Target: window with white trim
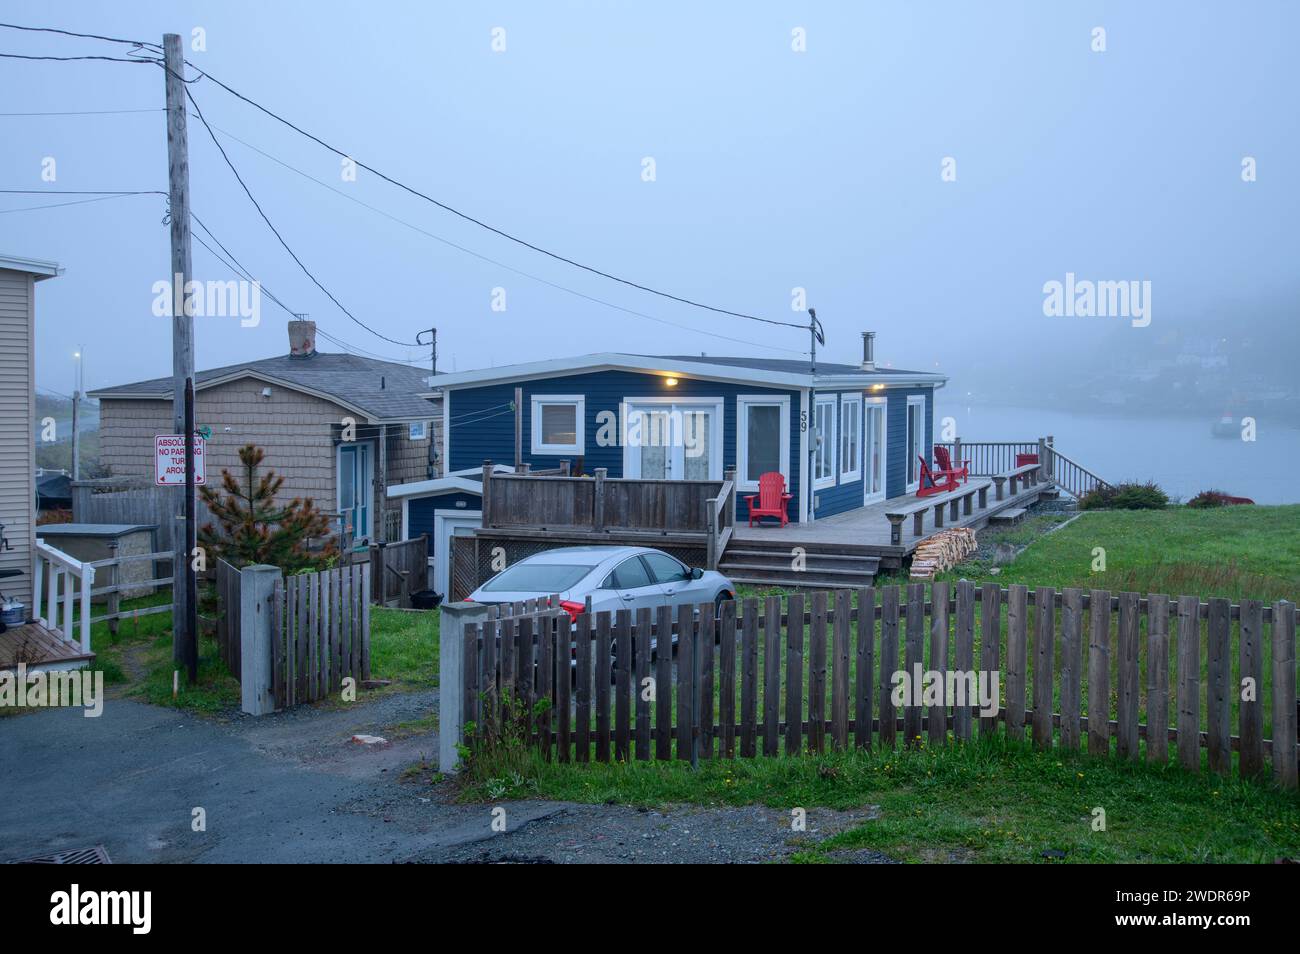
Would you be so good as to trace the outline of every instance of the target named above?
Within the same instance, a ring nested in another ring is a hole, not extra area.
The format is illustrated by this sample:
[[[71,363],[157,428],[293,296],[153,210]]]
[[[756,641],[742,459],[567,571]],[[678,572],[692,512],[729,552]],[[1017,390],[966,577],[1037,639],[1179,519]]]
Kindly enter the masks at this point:
[[[533,395],[531,399],[531,452],[538,455],[561,454],[585,454],[584,416],[585,412],[585,398],[581,395]]]
[[[861,479],[862,473],[862,445],[861,441],[862,421],[862,395],[844,395],[842,400],[839,425],[840,429],[840,482],[849,482]]]
[[[836,480],[835,466],[836,452],[836,426],[835,413],[837,398],[832,396],[817,399],[815,413],[815,423],[817,438],[817,444],[814,456],[814,486],[818,488],[834,485]]]
[[[781,473],[789,487],[790,482],[789,464],[790,454],[790,401],[788,397],[761,395],[739,395],[737,399],[737,428],[738,434],[737,485],[740,490],[756,491],[761,474],[771,472]]]

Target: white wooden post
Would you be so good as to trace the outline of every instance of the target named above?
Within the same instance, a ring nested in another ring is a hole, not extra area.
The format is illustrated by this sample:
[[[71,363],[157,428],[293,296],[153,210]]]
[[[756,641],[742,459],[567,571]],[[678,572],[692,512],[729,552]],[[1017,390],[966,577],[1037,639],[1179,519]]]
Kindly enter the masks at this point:
[[[73,608],[74,594],[74,577],[70,570],[64,568],[62,574],[64,578],[63,593],[63,606],[60,630],[65,639],[71,640],[75,639],[73,626],[74,616]]]
[[[86,654],[91,654],[91,595],[95,574],[95,568],[87,563],[83,565],[80,582],[80,640],[82,652]]]
[[[48,565],[46,613],[46,627],[52,630],[58,630],[57,578],[61,570],[55,563],[51,562]]]
[[[442,773],[454,773],[459,759],[458,748],[463,739],[464,687],[465,683],[464,630],[467,625],[479,623],[487,619],[487,607],[477,602],[445,602],[440,605],[439,716],[439,768]]]
[[[33,569],[32,605],[30,615],[31,619],[39,621],[41,618],[43,577],[45,560],[41,554],[38,552],[34,554]]]
[[[275,707],[272,680],[272,640],[280,635],[273,632],[274,613],[272,603],[276,583],[282,575],[278,567],[266,565],[253,565],[240,569],[240,630],[239,634],[241,653],[241,710],[252,715],[261,715],[273,712]]]

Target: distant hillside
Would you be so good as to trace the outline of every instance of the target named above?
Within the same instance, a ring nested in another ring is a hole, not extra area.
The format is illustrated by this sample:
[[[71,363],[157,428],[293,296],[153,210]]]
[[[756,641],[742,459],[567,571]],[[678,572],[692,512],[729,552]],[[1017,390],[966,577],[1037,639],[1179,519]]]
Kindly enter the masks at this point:
[[[35,430],[37,467],[72,472],[72,400],[58,395],[38,392],[36,396],[36,413]],[[79,417],[81,476],[85,478],[107,476],[107,470],[99,462],[99,408],[96,402],[82,400]],[[47,417],[54,420],[54,441],[43,441]]]

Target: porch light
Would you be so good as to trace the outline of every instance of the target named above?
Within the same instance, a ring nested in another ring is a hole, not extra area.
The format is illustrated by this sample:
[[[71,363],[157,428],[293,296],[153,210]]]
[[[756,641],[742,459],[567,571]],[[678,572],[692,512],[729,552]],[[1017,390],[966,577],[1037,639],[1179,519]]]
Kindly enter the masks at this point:
[[[674,377],[666,377],[665,382],[666,386],[671,387],[677,386],[678,382],[678,378]]]
[[[870,389],[874,392],[878,392],[885,389],[885,385],[878,383],[872,385]]]

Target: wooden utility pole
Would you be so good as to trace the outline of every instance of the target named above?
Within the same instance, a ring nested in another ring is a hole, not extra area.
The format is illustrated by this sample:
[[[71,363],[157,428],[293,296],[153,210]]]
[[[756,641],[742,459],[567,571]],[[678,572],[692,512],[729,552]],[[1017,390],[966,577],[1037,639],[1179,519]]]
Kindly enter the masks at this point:
[[[191,661],[197,661],[197,638],[194,611],[190,598],[191,554],[195,546],[192,428],[187,432],[186,393],[192,393],[194,369],[193,342],[193,318],[184,311],[192,277],[188,153],[182,39],[179,34],[165,34],[163,38],[168,160],[172,299],[173,387],[173,433],[186,435],[186,481],[176,500],[176,511],[187,516],[183,528],[173,524],[173,659],[176,664],[187,664],[192,683],[196,674]]]

